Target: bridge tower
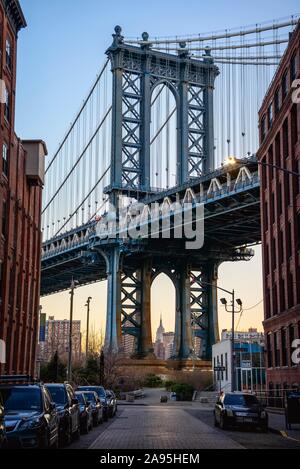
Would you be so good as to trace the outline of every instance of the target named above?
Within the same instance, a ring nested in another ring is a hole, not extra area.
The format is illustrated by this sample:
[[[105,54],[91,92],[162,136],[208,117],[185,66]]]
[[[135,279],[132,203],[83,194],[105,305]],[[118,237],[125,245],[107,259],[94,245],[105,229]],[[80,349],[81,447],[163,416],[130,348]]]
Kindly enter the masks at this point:
[[[116,25],[113,37],[113,42],[106,52],[110,60],[113,79],[111,172],[110,184],[106,191],[115,207],[124,195],[137,199],[144,195],[151,193],[150,174],[150,141],[151,97],[155,87],[164,84],[174,95],[177,111],[177,154],[172,156],[176,159],[177,169],[177,184],[183,184],[194,178],[214,170],[213,85],[218,72],[208,49],[202,60],[193,59],[189,55],[184,43],[180,44],[177,55],[151,49],[148,33],[143,33],[141,46],[128,45],[124,41],[120,27]],[[127,259],[123,244],[116,242],[105,252],[107,264],[108,290],[107,297],[107,319],[105,343],[105,349],[121,353],[122,333],[134,335],[136,339],[136,356],[141,357],[153,356],[152,348],[150,291],[152,281],[162,268],[158,260],[150,254],[141,256],[137,264]],[[218,336],[216,302],[216,290],[213,286],[216,281],[218,262],[206,262],[193,274],[193,262],[184,255],[179,262],[175,254],[169,261],[169,266],[165,271],[173,280],[176,290],[176,334],[174,358],[187,359],[193,356],[192,329],[196,327],[197,333],[202,340],[202,348],[201,357],[206,359],[211,357],[211,346]],[[206,281],[205,287],[203,283],[204,277]]]

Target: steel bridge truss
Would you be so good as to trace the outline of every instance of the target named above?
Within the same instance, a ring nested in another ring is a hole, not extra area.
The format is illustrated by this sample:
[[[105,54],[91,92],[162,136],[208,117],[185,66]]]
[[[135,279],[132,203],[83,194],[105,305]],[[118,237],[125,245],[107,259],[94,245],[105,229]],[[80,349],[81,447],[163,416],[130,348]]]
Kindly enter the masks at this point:
[[[212,57],[207,53],[203,60],[196,60],[189,57],[188,53],[183,44],[177,56],[152,50],[150,45],[138,47],[129,45],[124,43],[120,28],[116,26],[113,43],[106,52],[111,62],[113,76],[112,131],[112,157],[111,184],[105,191],[110,193],[115,190],[130,189],[137,192],[150,192],[150,142],[151,98],[154,88],[159,85],[166,85],[174,96],[176,102],[177,116],[177,183],[183,183],[196,176],[200,176],[205,171],[214,169],[213,144],[214,140],[213,131],[213,93],[214,81],[218,73],[218,69],[213,63]]]

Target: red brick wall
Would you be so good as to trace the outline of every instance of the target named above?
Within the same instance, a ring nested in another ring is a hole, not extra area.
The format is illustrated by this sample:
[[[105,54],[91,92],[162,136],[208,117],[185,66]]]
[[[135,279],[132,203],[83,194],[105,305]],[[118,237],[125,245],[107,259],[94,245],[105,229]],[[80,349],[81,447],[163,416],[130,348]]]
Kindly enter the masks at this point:
[[[0,338],[6,342],[7,363],[2,368],[1,372],[10,373],[27,373],[34,374],[38,321],[41,238],[40,225],[41,201],[42,188],[30,186],[25,174],[26,154],[20,141],[14,133],[15,90],[16,82],[16,39],[14,31],[4,13],[1,1],[0,4],[0,23],[1,49],[0,78],[4,80],[7,87],[10,91],[11,101],[11,116],[9,122],[4,118],[4,105],[1,103],[0,122],[0,259],[2,277],[0,281]],[[2,149],[4,141],[9,148],[9,173],[7,178],[3,173],[2,160]],[[6,37],[10,38],[12,49],[12,67],[10,71],[7,66],[5,58],[5,49]],[[4,237],[2,233],[3,201],[6,201],[6,231]]]
[[[281,387],[285,384],[289,387],[296,383],[300,386],[300,365],[291,364],[291,349],[290,338],[300,338],[300,182],[300,178],[266,166],[260,166],[261,176],[261,202],[262,224],[263,267],[264,275],[264,327],[268,346],[269,366],[267,372],[267,381],[275,386]],[[298,25],[262,105],[259,115],[261,136],[261,145],[257,155],[261,162],[272,164],[291,171],[300,172],[300,103],[292,103],[292,84],[295,78],[300,78],[300,25]],[[287,94],[284,98],[282,86],[284,76],[287,76]],[[296,77],[292,76],[292,62],[295,58],[296,64]],[[287,349],[288,360],[286,364],[283,358],[284,353],[283,349]],[[268,110],[271,105],[273,119],[270,123]],[[279,109],[275,108],[276,95],[279,100]],[[275,361],[276,349],[278,349],[276,364]],[[274,344],[276,337],[279,345]],[[265,133],[263,129],[263,122],[265,122]],[[286,348],[284,345],[286,336]]]

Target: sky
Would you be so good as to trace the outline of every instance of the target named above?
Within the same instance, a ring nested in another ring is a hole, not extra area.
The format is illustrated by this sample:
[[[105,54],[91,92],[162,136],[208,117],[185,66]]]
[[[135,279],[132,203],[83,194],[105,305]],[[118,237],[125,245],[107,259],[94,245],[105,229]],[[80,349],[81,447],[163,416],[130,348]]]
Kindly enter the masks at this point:
[[[251,5],[234,0],[206,2],[191,0],[187,3],[180,0],[152,0],[148,2],[133,0],[123,1],[87,0],[20,0],[28,24],[27,28],[19,32],[16,121],[16,132],[24,139],[41,138],[46,141],[50,156],[55,151],[92,84],[105,59],[105,50],[111,43],[114,25],[121,24],[125,37],[140,36],[143,30],[154,36],[181,35],[220,30],[253,24],[300,13],[299,0],[271,1],[252,0]],[[226,263],[219,268],[219,285],[230,290],[234,287],[237,295],[243,300],[245,310],[240,321],[240,328],[256,327],[262,330],[263,303],[260,247],[256,247],[254,259],[249,262]],[[105,328],[106,281],[78,289],[75,294],[74,318],[83,320],[82,330],[85,330],[85,304],[87,296],[92,296],[91,311],[91,321],[97,329]],[[154,333],[162,313],[166,330],[173,330],[175,295],[170,280],[163,276],[158,278],[152,288],[152,328]],[[67,292],[42,299],[43,311],[60,319],[68,318],[69,312],[69,294]],[[230,315],[219,307],[220,328],[230,328]]]

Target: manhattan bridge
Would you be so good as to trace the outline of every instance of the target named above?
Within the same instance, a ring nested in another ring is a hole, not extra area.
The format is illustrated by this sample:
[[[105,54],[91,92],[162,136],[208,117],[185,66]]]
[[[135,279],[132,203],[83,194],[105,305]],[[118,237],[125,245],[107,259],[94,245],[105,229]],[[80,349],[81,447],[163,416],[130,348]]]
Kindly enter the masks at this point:
[[[222,262],[250,260],[253,256],[252,246],[260,242],[260,181],[255,153],[258,147],[258,111],[298,18],[291,17],[267,23],[204,34],[170,37],[151,37],[145,32],[138,38],[125,38],[120,26],[116,26],[111,44],[106,51],[106,59],[88,95],[54,155],[47,160],[43,207],[43,236],[41,294],[48,295],[68,289],[73,278],[80,286],[107,279],[107,307],[105,345],[106,349],[122,354],[122,333],[135,337],[135,356],[139,358],[153,357],[151,325],[151,284],[159,274],[164,273],[173,281],[176,293],[174,358],[186,360],[194,355],[194,338],[198,337],[201,344],[198,358],[203,361],[211,359],[211,347],[218,339],[217,294],[218,267]],[[176,236],[174,204],[180,202],[184,212],[184,203],[189,202],[192,226],[196,223],[197,207],[203,207],[204,243],[200,249],[188,249],[184,234]],[[153,203],[156,208],[156,232],[150,236],[124,237],[116,222],[125,209],[128,221],[137,231],[150,224]],[[223,164],[227,157],[234,155],[238,159],[234,167]],[[170,237],[164,236],[164,221],[167,217],[170,222]],[[119,207],[112,213],[111,206]]]

